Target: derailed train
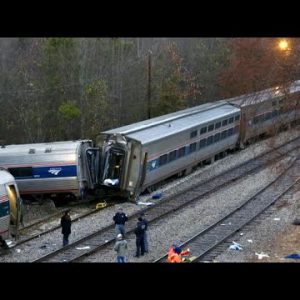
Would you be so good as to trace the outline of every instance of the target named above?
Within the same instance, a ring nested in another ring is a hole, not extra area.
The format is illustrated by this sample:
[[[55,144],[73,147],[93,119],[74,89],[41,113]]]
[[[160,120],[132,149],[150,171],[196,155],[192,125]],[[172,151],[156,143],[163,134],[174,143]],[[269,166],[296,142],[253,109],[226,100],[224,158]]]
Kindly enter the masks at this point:
[[[95,160],[94,151],[91,140],[79,140],[75,141],[69,141],[45,143],[10,145],[0,147],[0,166],[7,169],[15,178],[23,198],[27,195],[33,196],[39,200],[43,197],[55,197],[66,196],[83,197],[86,192],[95,188],[96,181],[94,165],[100,165]]]
[[[281,88],[277,87],[246,95],[201,105],[144,121],[103,132],[97,137],[96,146],[101,149],[101,161],[99,182],[104,186],[128,198],[135,198],[139,193],[169,177],[176,174],[187,174],[200,163],[208,160],[212,161],[232,149],[244,147],[259,137],[266,134],[275,134],[277,129],[288,126],[300,120],[300,81],[296,81],[287,88]]]
[[[7,171],[3,169],[0,169],[0,235],[3,240],[10,238],[10,236],[16,237],[18,228],[20,222],[21,216],[21,200],[18,188],[15,180],[13,176]]]
[[[188,174],[196,166],[200,163],[221,157],[230,150],[244,147],[262,135],[276,133],[274,129],[289,126],[300,119],[300,81],[296,81],[285,89],[277,87],[237,97],[204,104],[169,114],[103,132],[97,137],[95,145],[89,140],[20,145],[10,145],[0,148],[0,166],[5,168],[15,176],[21,195],[72,195],[78,198],[83,196],[89,191],[103,191],[129,199],[133,199],[146,189],[150,189],[158,183],[174,175]]]

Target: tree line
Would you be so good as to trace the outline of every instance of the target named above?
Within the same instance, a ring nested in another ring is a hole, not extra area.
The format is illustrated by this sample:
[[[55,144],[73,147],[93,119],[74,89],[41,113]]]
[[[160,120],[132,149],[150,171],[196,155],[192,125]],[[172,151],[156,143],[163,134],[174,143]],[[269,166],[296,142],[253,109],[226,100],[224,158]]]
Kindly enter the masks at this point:
[[[6,143],[32,143],[86,138],[94,139],[101,131],[128,124],[200,104],[255,91],[294,80],[299,78],[299,39],[289,39],[289,50],[281,51],[277,47],[278,39],[274,38],[77,38],[49,37],[47,38],[0,38],[0,45],[0,101],[2,114],[0,121],[0,139]]]

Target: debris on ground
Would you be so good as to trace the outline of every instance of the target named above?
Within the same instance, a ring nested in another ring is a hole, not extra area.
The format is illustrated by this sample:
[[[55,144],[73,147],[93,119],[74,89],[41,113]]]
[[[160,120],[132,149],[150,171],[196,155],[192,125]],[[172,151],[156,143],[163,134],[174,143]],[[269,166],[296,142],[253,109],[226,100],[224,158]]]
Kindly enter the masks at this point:
[[[296,218],[293,222],[294,225],[300,225],[300,219],[298,218]]]
[[[139,205],[148,205],[146,206],[154,205],[154,203],[150,202],[144,202],[140,201],[136,203]]]
[[[258,256],[258,260],[259,258],[260,260],[265,257],[269,257],[269,255],[265,253],[261,252],[262,253],[256,253],[254,254]]]
[[[239,251],[243,250],[243,249],[240,244],[237,243],[233,241],[232,243],[234,244],[230,245],[229,250],[239,250]]]
[[[294,254],[291,254],[287,256],[284,257],[287,259],[300,259],[300,255],[296,253],[292,253]]]
[[[152,195],[152,199],[160,199],[162,196],[162,192],[158,192]]]
[[[76,247],[77,250],[83,250],[90,249],[90,246],[86,246],[82,247]]]

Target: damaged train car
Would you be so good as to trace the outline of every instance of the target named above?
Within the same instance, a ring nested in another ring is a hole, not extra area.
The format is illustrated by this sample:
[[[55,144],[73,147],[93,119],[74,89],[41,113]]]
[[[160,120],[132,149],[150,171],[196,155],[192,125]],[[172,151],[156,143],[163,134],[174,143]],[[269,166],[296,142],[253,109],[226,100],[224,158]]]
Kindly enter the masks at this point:
[[[78,198],[84,196],[86,192],[94,189],[97,182],[95,166],[99,164],[97,161],[99,152],[93,148],[93,144],[91,140],[78,140],[76,141],[68,141],[45,143],[10,145],[5,145],[0,148],[0,166],[6,169],[15,177],[20,193],[24,199],[29,196],[39,200],[42,198],[74,197]]]

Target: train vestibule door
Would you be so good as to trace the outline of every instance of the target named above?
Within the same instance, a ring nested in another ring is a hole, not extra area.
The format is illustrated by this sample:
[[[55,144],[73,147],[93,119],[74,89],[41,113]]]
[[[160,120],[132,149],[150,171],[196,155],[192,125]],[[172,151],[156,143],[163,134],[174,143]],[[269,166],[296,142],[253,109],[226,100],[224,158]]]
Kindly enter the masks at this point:
[[[88,164],[88,168],[90,175],[91,181],[93,188],[99,183],[100,169],[100,149],[98,148],[90,148],[86,150],[86,156]]]
[[[21,204],[21,199],[18,194],[15,184],[8,184],[7,183],[6,188],[8,194],[10,210],[10,228],[9,228],[11,236],[15,238],[16,240],[18,237],[18,231],[21,218],[21,208],[22,202]]]

